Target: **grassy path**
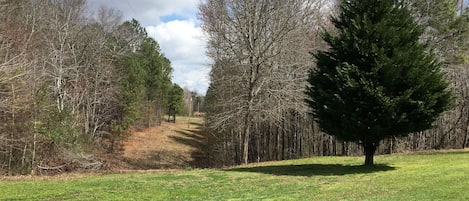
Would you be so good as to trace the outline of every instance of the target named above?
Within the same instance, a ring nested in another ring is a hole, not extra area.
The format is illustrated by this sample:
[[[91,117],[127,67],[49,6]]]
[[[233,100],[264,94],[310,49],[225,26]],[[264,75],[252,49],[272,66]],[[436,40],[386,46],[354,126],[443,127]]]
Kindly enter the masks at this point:
[[[179,169],[188,167],[199,166],[203,158],[203,154],[200,148],[204,142],[205,138],[202,131],[203,123],[203,118],[196,118],[178,117],[176,123],[163,122],[162,126],[150,128],[138,132],[134,132],[130,138],[123,143],[122,157],[130,169],[146,170],[149,169]]]
[[[36,177],[17,180],[6,180],[0,181],[0,200],[397,200],[469,200],[469,150],[463,151],[426,152],[408,155],[396,155],[376,156],[376,162],[382,164],[372,168],[361,166],[363,157],[319,157],[297,160],[263,163],[237,167],[224,170],[201,170],[203,169],[119,174],[107,174],[76,178],[63,176],[57,177]]]

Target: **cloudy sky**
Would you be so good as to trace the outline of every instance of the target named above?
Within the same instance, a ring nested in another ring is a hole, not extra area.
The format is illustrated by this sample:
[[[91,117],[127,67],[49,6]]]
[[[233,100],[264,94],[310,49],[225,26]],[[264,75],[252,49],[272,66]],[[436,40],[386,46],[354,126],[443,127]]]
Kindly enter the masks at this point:
[[[165,56],[171,60],[174,70],[173,77],[173,81],[182,87],[186,87],[201,94],[205,94],[208,87],[209,80],[208,76],[209,70],[209,60],[205,55],[205,45],[202,32],[200,28],[200,23],[197,18],[197,6],[201,0],[88,0],[89,4],[91,8],[96,9],[102,6],[119,10],[122,12],[124,20],[137,19],[146,29],[149,35],[158,41]]]

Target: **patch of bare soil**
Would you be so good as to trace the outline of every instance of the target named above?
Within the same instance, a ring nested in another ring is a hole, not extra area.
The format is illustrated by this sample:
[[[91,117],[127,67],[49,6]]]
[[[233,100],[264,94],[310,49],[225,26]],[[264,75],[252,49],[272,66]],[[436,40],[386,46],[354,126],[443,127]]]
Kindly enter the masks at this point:
[[[202,118],[186,118],[180,117],[175,123],[165,122],[160,126],[147,129],[137,132],[133,132],[131,136],[122,144],[122,152],[119,158],[122,159],[115,166],[125,169],[138,170],[163,169],[178,169],[190,167],[204,167],[205,154],[203,148],[206,141],[206,136],[204,131]]]

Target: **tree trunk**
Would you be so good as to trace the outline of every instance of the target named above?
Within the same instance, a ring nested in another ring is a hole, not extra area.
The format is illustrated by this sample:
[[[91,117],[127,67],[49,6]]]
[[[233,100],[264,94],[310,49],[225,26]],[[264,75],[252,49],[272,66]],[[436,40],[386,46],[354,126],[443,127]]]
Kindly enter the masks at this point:
[[[462,149],[465,149],[466,147],[467,140],[469,135],[469,134],[466,130],[464,137],[462,145]],[[469,124],[468,125],[469,127]]]
[[[460,0],[460,15],[462,15],[464,11],[464,0]]]
[[[31,162],[31,175],[35,175],[36,171],[35,173],[36,155],[37,138],[37,134],[36,121],[34,123],[33,143],[32,151]]]
[[[147,112],[148,118],[146,124],[147,122],[147,128],[150,128],[151,126],[152,106],[151,108],[152,104],[150,99],[148,99],[147,108],[148,111]]]
[[[282,137],[282,147],[281,152],[282,150],[281,154],[282,152],[281,156],[281,160],[285,160],[285,145],[286,147],[285,143],[286,139],[285,137],[285,133],[284,129],[281,129]],[[283,119],[282,124],[284,125],[283,128],[285,127],[285,123]]]
[[[275,155],[275,159],[278,160],[280,159],[280,152],[281,148],[280,141],[280,128],[277,127],[276,130],[276,146]]]
[[[370,166],[374,165],[374,154],[377,148],[377,145],[374,143],[366,143],[364,144],[365,160],[365,164],[366,166]]]
[[[248,164],[249,145],[250,133],[250,126],[251,122],[250,117],[250,111],[247,111],[245,118],[243,134],[244,134],[242,156],[243,157],[242,162],[244,164]]]
[[[16,124],[15,103],[15,98],[16,100],[15,93],[15,89],[13,84],[11,84],[12,97],[11,110],[11,115],[10,140],[12,140],[13,141],[9,143],[9,150],[8,169],[8,174],[11,175],[12,175],[12,171],[13,153],[13,146],[14,140],[16,133],[16,127],[15,122]]]

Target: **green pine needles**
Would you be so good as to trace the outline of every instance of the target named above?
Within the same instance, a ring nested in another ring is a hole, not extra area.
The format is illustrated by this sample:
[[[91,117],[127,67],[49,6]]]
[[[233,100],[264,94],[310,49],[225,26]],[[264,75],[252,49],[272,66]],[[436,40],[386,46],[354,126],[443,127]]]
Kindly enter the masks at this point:
[[[331,19],[337,30],[336,36],[328,32],[323,33],[322,38],[329,44],[330,49],[326,51],[320,51],[315,54],[317,61],[317,68],[311,72],[308,81],[310,85],[306,90],[309,99],[305,100],[313,110],[314,115],[322,130],[343,140],[361,143],[364,147],[366,158],[365,165],[373,165],[373,155],[380,141],[393,136],[397,137],[431,128],[432,124],[441,113],[449,109],[452,104],[452,95],[447,89],[448,84],[444,79],[441,69],[441,65],[435,55],[426,51],[426,46],[418,41],[424,30],[416,23],[409,10],[402,4],[392,0],[340,0],[340,15]]]

